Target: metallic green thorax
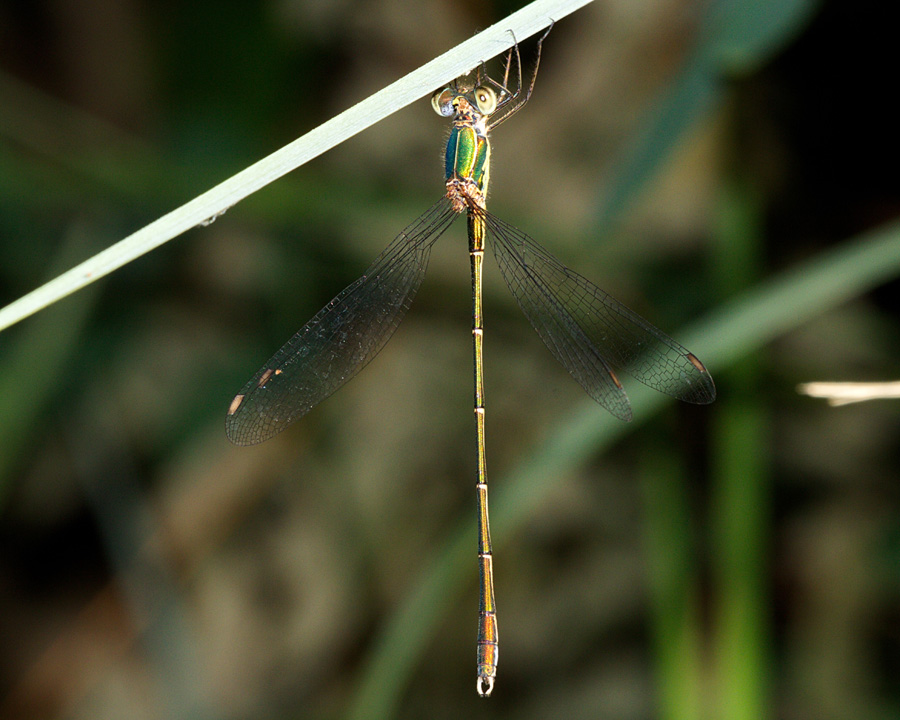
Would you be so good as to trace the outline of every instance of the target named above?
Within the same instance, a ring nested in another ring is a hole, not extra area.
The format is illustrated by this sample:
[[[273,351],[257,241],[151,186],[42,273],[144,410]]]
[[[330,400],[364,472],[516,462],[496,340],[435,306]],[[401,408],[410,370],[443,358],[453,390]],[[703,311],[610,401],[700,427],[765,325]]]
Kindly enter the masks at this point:
[[[486,195],[489,176],[490,152],[490,145],[481,121],[474,121],[464,116],[454,122],[446,147],[445,162],[445,179],[473,180],[482,196]]]

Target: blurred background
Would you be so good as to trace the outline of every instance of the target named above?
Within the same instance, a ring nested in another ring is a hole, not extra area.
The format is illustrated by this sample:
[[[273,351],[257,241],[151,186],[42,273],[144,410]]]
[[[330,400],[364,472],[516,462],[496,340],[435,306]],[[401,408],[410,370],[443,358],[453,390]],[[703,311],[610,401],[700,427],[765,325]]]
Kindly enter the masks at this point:
[[[896,112],[884,104],[897,88],[895,28],[890,4],[870,1],[600,0],[559,21],[547,39],[532,102],[494,134],[491,209],[687,346],[711,369],[720,397],[712,407],[679,406],[627,383],[637,420],[620,424],[591,402],[546,351],[488,260],[485,291],[488,448],[501,654],[495,695],[487,702],[475,696],[476,548],[468,260],[462,223],[438,243],[422,290],[395,337],[360,376],[286,432],[256,448],[232,448],[224,436],[224,414],[232,397],[270,355],[441,194],[444,123],[423,98],[193,231],[0,334],[0,719],[15,718],[891,718],[900,716],[900,404],[883,400],[839,408],[796,394],[796,384],[812,380],[892,380],[900,377],[898,303],[900,186]],[[4,305],[181,204],[522,6],[516,2],[266,0],[238,3],[123,0],[0,1],[0,304]],[[533,40],[521,43],[525,63],[534,60]]]

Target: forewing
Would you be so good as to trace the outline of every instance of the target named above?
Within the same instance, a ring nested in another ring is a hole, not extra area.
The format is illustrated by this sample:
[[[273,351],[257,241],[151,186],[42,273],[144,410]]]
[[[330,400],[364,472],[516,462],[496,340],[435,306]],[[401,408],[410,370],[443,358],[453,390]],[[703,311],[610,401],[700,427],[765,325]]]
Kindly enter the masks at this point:
[[[400,233],[359,279],[343,290],[296,333],[254,376],[233,399],[226,418],[226,434],[236,445],[252,445],[270,438],[301,417],[354,376],[377,355],[397,328],[410,305],[424,277],[432,245],[457,216],[446,198],[442,198],[415,222]]]
[[[592,397],[619,418],[631,419],[630,404],[615,374],[615,369],[620,369],[651,388],[687,402],[705,404],[715,400],[715,387],[709,372],[695,356],[674,340],[577,273],[563,265],[527,235],[486,212],[485,220],[503,277],[522,309],[553,354]]]

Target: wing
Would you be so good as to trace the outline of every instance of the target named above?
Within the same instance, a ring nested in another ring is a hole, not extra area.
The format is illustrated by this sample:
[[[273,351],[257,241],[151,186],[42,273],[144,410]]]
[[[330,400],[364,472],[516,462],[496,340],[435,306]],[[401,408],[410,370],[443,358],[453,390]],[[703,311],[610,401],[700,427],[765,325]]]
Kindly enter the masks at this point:
[[[563,265],[527,235],[488,213],[484,213],[485,221],[503,277],[519,305],[549,349],[590,396],[614,415],[626,421],[632,418],[630,403],[615,371],[622,370],[647,386],[686,402],[705,404],[715,400],[715,387],[711,376],[699,359],[670,337],[581,276]]]
[[[425,274],[432,245],[457,217],[446,198],[442,198],[417,220],[400,233],[359,279],[343,290],[294,335],[254,376],[233,399],[226,418],[226,434],[236,445],[252,445],[270,438],[301,417],[353,377],[377,355],[395,331],[410,305]]]

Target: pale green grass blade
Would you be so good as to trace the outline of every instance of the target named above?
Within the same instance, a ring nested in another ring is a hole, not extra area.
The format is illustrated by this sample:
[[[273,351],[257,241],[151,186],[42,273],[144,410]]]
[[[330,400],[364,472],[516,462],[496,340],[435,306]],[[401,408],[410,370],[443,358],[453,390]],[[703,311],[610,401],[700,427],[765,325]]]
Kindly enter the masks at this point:
[[[211,222],[249,195],[402,108],[432,92],[437,88],[511,47],[513,43],[527,38],[588,3],[591,0],[537,0],[495,24],[268,156],[56,278],[0,310],[0,330],[5,328],[91,283],[192,228]]]

